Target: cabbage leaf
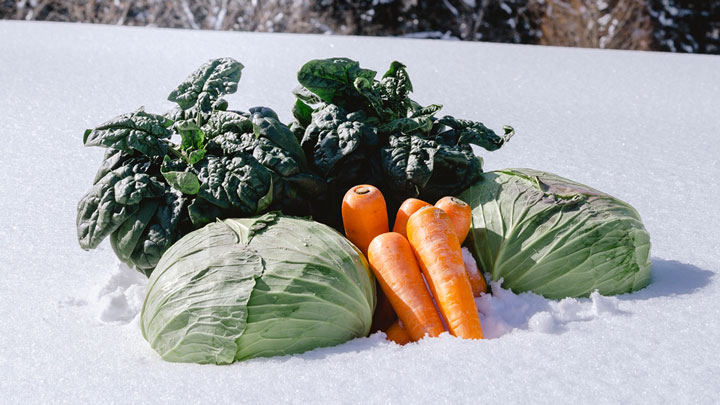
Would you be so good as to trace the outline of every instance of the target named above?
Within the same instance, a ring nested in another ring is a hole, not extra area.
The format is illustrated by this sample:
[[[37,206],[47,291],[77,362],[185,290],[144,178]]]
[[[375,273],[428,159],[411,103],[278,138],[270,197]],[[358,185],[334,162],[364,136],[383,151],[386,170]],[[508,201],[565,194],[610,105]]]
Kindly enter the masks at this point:
[[[493,280],[503,280],[503,287],[518,292],[531,291],[549,298],[586,297],[596,290],[604,296],[631,292],[645,287],[650,282],[650,239],[638,213],[631,205],[599,191],[553,174],[529,169],[508,169],[483,174],[481,180],[459,196],[472,207],[472,226],[468,239],[471,251],[485,272],[489,272]]]
[[[330,227],[313,221],[270,213],[259,217],[220,220],[188,234],[167,250],[151,275],[142,314],[141,325],[144,337],[162,358],[169,361],[224,364],[252,358],[299,353],[319,347],[336,345],[368,333],[375,305],[375,284],[366,261],[357,248]]]

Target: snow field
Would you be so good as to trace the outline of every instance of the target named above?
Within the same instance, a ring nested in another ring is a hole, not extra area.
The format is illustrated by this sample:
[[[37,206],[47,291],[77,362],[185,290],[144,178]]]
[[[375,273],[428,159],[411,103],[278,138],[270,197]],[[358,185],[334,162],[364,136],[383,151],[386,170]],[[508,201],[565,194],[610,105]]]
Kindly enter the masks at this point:
[[[0,151],[0,355],[0,394],[7,403],[167,403],[171,402],[316,403],[421,403],[532,402],[624,403],[646,402],[716,403],[720,389],[720,280],[720,242],[715,204],[720,198],[719,140],[720,64],[719,57],[398,39],[204,32],[1,21],[0,26]],[[487,170],[526,166],[567,177],[626,200],[638,209],[652,238],[653,280],[645,290],[620,296],[553,301],[531,294],[515,294],[494,285],[495,294],[476,300],[488,340],[464,341],[448,336],[399,347],[379,334],[296,356],[253,360],[224,367],[163,363],[141,336],[137,315],[143,299],[143,277],[119,268],[107,241],[91,253],[78,248],[75,232],[75,205],[89,187],[104,151],[81,146],[82,131],[144,104],[149,112],[166,111],[170,105],[164,98],[190,71],[212,57],[232,56],[246,65],[238,92],[227,99],[239,109],[268,104],[289,122],[295,71],[312,57],[348,56],[381,73],[393,59],[407,64],[419,103],[443,103],[443,113],[480,120],[493,129],[511,123],[518,133],[500,152],[482,153]]]

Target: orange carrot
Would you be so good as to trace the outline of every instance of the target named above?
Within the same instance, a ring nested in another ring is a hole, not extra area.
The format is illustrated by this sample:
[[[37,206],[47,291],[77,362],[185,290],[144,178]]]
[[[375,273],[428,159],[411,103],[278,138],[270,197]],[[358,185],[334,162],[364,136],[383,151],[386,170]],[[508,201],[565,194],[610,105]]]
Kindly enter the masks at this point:
[[[346,237],[352,242],[367,256],[367,252],[368,246],[374,237],[378,235],[389,231],[386,203],[382,194],[376,187],[369,185],[357,185],[348,190],[343,199],[342,206],[342,216]]]
[[[409,218],[407,225],[408,238],[423,272],[451,334],[462,338],[479,339],[483,338],[482,330],[470,283],[466,274],[460,244],[453,223],[449,217],[443,210],[436,207],[427,207],[419,210]]]
[[[395,321],[386,331],[387,340],[393,341],[395,343],[399,345],[404,345],[412,341],[407,331],[399,321]]]
[[[401,234],[393,232],[378,235],[370,244],[368,251],[368,261],[383,291],[388,298],[396,314],[407,330],[410,337],[414,342],[426,336],[434,337],[445,331],[441,319],[434,306],[430,295],[423,280],[422,275],[409,243]]]
[[[413,198],[408,198],[403,202],[398,211],[396,217],[393,229],[393,232],[399,233],[405,237],[407,237],[406,230],[406,226],[408,218],[414,213],[421,208],[426,206],[430,206],[431,204],[421,200]]]
[[[467,254],[463,253],[463,258],[467,276],[471,285],[472,292],[474,297],[479,297],[483,293],[487,293],[487,284],[484,277],[478,268],[477,263],[468,251]],[[467,250],[464,247],[463,250]]]
[[[384,293],[378,282],[378,286],[376,289],[377,302],[373,316],[371,326],[370,333],[377,331],[386,331],[397,319],[397,317],[390,302]]]
[[[471,207],[463,201],[455,197],[447,196],[439,200],[435,203],[435,207],[439,208],[446,212],[452,221],[454,225],[460,245],[463,243],[470,229],[472,221],[472,216]]]

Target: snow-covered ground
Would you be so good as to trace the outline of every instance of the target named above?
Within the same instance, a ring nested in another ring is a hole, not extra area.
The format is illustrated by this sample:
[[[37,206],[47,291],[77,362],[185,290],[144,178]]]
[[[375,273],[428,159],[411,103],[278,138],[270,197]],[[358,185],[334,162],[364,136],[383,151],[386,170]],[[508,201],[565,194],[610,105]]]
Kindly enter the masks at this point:
[[[590,403],[716,403],[720,394],[720,214],[720,114],[720,57],[399,39],[207,32],[0,21],[0,403],[196,402],[395,403],[433,402]],[[89,187],[104,150],[82,147],[82,131],[142,105],[150,112],[163,112],[171,106],[165,99],[171,89],[207,59],[231,55],[246,65],[237,93],[227,98],[235,108],[270,105],[288,122],[296,71],[307,59],[346,55],[381,73],[393,59],[406,63],[420,103],[443,103],[445,113],[479,120],[494,128],[511,123],[518,133],[501,151],[484,154],[487,171],[507,167],[529,167],[557,173],[622,198],[638,208],[652,237],[653,280],[647,289],[628,295],[556,301],[503,290],[477,300],[488,340],[464,341],[447,336],[401,347],[385,341],[381,334],[295,356],[253,360],[224,367],[165,363],[141,337],[136,316],[144,295],[144,278],[117,264],[107,241],[97,251],[83,252],[76,243],[75,204]]]

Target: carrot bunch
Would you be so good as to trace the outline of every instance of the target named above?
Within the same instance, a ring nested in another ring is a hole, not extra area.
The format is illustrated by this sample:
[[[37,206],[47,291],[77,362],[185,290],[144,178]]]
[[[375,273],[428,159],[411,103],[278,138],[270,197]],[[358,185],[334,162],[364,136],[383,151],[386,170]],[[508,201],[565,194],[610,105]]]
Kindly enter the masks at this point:
[[[400,344],[419,340],[426,336],[435,337],[447,330],[452,334],[462,338],[483,339],[479,316],[473,298],[486,291],[485,281],[476,266],[464,261],[461,246],[471,226],[471,211],[469,205],[454,197],[444,197],[433,206],[421,200],[409,199],[404,202],[398,211],[392,233],[388,231],[388,222],[384,198],[377,188],[365,184],[350,188],[343,201],[342,212],[346,236],[362,250],[367,257],[382,292],[382,298],[391,308],[392,314],[388,315],[388,310],[382,308],[380,298],[374,321],[375,326],[386,332],[388,339]]]

